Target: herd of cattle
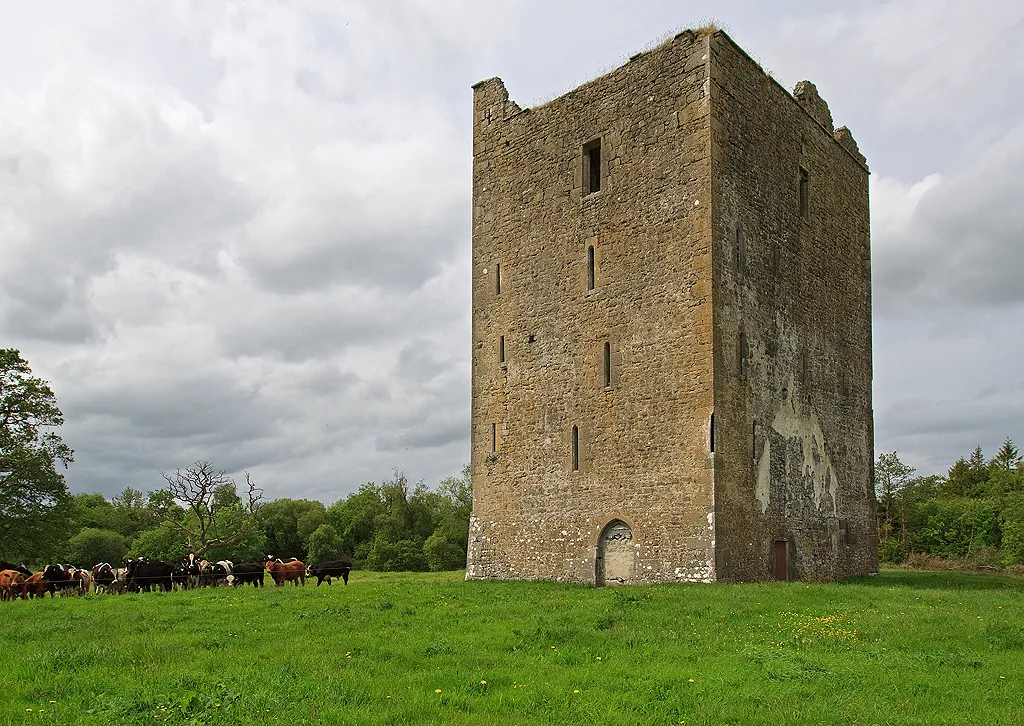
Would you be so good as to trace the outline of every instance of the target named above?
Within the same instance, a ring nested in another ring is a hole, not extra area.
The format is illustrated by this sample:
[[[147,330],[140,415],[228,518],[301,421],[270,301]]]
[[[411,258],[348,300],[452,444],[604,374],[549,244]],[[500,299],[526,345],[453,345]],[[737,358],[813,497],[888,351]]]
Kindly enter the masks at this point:
[[[278,587],[289,581],[305,586],[306,577],[317,577],[317,587],[325,580],[330,585],[333,578],[342,578],[346,586],[352,565],[349,561],[343,560],[307,565],[297,559],[283,560],[268,554],[262,564],[257,562],[236,564],[226,560],[211,563],[191,555],[178,563],[142,558],[126,560],[122,568],[115,568],[108,563],[97,564],[89,570],[66,564],[49,564],[40,573],[33,573],[22,563],[16,564],[0,561],[0,601],[44,597],[48,591],[52,596],[90,593],[90,585],[96,593],[144,592],[154,590],[170,591],[175,588],[186,589],[208,586],[230,585],[236,587],[249,583],[259,587],[264,586],[264,576],[268,572]]]

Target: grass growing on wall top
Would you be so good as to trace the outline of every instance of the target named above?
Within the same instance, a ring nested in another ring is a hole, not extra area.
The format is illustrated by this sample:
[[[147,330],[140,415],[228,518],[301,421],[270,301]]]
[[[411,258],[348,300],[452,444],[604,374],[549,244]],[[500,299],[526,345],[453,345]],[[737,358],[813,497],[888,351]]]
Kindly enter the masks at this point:
[[[0,607],[0,723],[201,723],[690,724],[1015,723],[1024,699],[1024,581],[988,575],[886,571],[879,578],[844,584],[676,585],[598,589],[553,583],[464,582],[461,574],[354,574],[351,586],[217,590],[4,603]]]

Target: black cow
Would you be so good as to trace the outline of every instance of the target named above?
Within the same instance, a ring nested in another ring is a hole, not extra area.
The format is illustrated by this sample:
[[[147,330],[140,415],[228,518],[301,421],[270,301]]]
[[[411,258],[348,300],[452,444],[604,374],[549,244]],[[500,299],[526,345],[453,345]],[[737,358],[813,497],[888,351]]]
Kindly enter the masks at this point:
[[[116,580],[116,575],[112,567],[109,563],[99,563],[92,568],[92,578],[95,585],[95,589],[97,593],[103,591],[110,592],[110,586]]]
[[[0,571],[7,570],[13,570],[18,572],[27,578],[34,574],[22,563],[15,564],[0,560]]]
[[[172,568],[171,578],[172,586],[179,586],[183,589],[188,589],[190,584],[190,577],[186,563],[179,563]]]
[[[166,561],[150,561],[145,558],[135,560],[127,560],[126,587],[131,591],[148,591],[154,588],[162,589],[168,592],[172,590],[172,573],[175,567]]]
[[[223,560],[215,563],[208,563],[206,570],[209,582],[214,587],[226,584],[228,576],[232,573],[233,565],[230,561]]]
[[[340,560],[311,565],[307,568],[308,576],[317,578],[317,587],[325,580],[326,580],[330,586],[332,578],[341,577],[347,586],[350,571],[352,567],[352,563],[347,560]]]
[[[201,565],[201,561],[195,554],[189,554],[182,563],[187,575],[186,586],[194,588],[200,586],[202,572]]]
[[[251,582],[255,586],[260,587],[264,587],[264,578],[266,570],[262,564],[258,563],[241,563],[233,567],[232,572],[233,581],[232,585],[236,587],[242,585],[247,582]]]
[[[72,577],[72,573],[63,565],[59,564],[50,564],[45,567],[42,573],[44,579],[48,581],[53,588],[55,593],[59,593],[63,596],[74,593],[79,587],[79,582]]]

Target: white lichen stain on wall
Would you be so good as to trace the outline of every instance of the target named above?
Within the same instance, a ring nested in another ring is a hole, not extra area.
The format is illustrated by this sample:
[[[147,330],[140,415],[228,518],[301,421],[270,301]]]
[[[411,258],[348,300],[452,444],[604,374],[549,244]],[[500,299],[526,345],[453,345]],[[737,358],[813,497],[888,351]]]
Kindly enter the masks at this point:
[[[770,468],[771,450],[770,439],[766,437],[758,461],[757,480],[756,484],[755,495],[761,505],[761,510],[762,514],[766,513],[770,503]]]
[[[787,389],[790,392],[778,410],[772,423],[772,429],[784,437],[800,441],[803,454],[802,474],[812,479],[814,506],[820,511],[824,494],[828,490],[832,503],[833,516],[838,516],[837,496],[838,490],[838,482],[830,458],[824,451],[824,434],[816,414],[812,411],[805,413],[799,411],[791,392],[795,389],[792,378]],[[758,487],[760,490],[761,466],[768,466],[759,461],[759,476]],[[762,503],[763,511],[766,507]]]

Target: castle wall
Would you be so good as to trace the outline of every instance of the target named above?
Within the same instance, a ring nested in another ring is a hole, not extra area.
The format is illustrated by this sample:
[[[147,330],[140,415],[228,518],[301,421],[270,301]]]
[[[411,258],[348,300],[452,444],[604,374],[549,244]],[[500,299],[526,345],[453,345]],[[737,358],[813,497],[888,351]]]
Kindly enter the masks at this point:
[[[594,581],[598,538],[615,519],[629,524],[635,556],[629,582],[714,579],[714,487],[708,428],[713,396],[708,38],[686,33],[542,107],[521,111],[497,78],[474,86],[472,408],[471,472],[475,494],[466,577]],[[584,145],[601,139],[601,190],[587,196]],[[594,247],[594,286],[588,291],[588,249]],[[623,572],[621,540],[608,571]],[[578,429],[578,471],[573,469],[572,426]],[[605,386],[604,345],[610,346],[610,385]]]
[[[791,579],[830,580],[877,570],[877,545],[872,478],[871,325],[868,172],[852,138],[844,128],[834,134],[828,108],[809,83],[797,87],[799,102],[774,82],[723,33],[711,37],[712,191],[716,424],[715,487],[719,578],[731,580],[758,580],[774,578],[774,541],[788,541]],[[801,168],[807,172],[807,213],[801,214]]]

